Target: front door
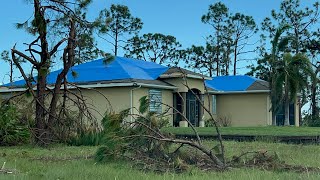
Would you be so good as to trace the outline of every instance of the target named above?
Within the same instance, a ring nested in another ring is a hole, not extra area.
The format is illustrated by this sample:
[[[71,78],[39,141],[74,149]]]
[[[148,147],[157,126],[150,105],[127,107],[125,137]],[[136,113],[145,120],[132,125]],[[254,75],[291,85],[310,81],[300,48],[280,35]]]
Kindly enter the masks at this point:
[[[191,123],[191,124],[195,126],[199,126],[199,111],[200,113],[199,103],[195,95],[190,90],[187,94],[186,101],[186,116]]]

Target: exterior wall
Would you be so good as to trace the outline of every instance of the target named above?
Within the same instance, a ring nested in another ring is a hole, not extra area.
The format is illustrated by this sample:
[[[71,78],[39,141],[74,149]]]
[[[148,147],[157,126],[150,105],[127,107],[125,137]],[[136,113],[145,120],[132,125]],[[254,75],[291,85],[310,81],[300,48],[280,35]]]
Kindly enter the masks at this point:
[[[213,118],[217,118],[217,114],[215,114],[217,113],[213,114],[212,107],[212,95],[205,94],[204,97],[204,105],[207,109],[208,107],[208,109],[213,117]],[[204,113],[202,119],[203,120],[205,120],[203,121],[210,119],[211,117],[207,111],[205,110],[204,109]]]
[[[130,113],[139,114],[138,110],[140,105],[140,98],[144,96],[148,96],[150,88],[138,87],[115,87],[111,88],[98,88],[97,90],[105,96],[103,96],[99,93],[95,91],[90,90],[86,90],[82,91],[83,95],[85,96],[87,101],[96,111],[92,111],[93,115],[99,120],[102,119],[102,115],[108,110],[111,110],[117,113],[123,110],[127,109],[131,107],[131,89],[132,91],[132,101],[133,111]],[[167,104],[173,107],[173,96],[171,90],[162,90],[162,103]],[[169,121],[172,125],[173,118],[172,113],[172,109],[170,109],[167,114],[168,114]],[[166,112],[168,108],[162,104],[162,112]],[[135,120],[131,117],[128,117],[127,121],[131,121]],[[104,98],[106,97],[109,101],[109,102]],[[109,104],[110,101],[111,107]]]
[[[137,114],[140,103],[139,101],[142,96],[148,96],[150,88],[126,87],[111,87],[109,88],[97,88],[94,90],[82,89],[81,91],[87,105],[91,110],[92,115],[99,121],[103,118],[105,113],[108,111],[112,111],[117,113],[123,110],[127,109],[131,107],[131,91],[133,88],[132,104],[135,110],[131,113]],[[162,90],[162,103],[167,104],[170,106],[173,106],[173,95],[171,90]],[[168,110],[167,106],[162,105],[162,112],[167,112],[170,124],[172,124],[173,120],[172,109]],[[16,94],[19,94],[19,92],[9,93],[0,93],[0,103],[4,99],[6,99]],[[68,101],[67,106],[72,110],[77,110],[72,101]],[[27,100],[27,102],[31,102],[32,98],[26,98],[26,96],[21,96],[23,100]],[[74,93],[79,95],[79,92],[75,90],[70,90]],[[77,99],[71,95],[70,98]],[[132,118],[128,117],[128,122]],[[46,103],[49,104],[49,101]]]
[[[228,94],[224,95],[220,94],[221,95],[217,95],[217,117],[225,117],[230,118],[231,122],[231,126],[262,126],[271,125],[272,121],[272,116],[270,110],[269,112],[270,106],[270,100],[268,94]]]
[[[92,114],[99,120],[101,120],[106,112],[109,110],[110,111],[119,112],[128,108],[130,108],[130,93],[131,87],[113,87],[109,88],[96,88],[99,92],[92,90],[82,90],[82,93],[85,98],[87,103],[91,108],[96,110],[92,110]]]
[[[184,85],[187,83],[190,89],[194,89],[193,88],[197,89],[201,91],[201,93],[204,93],[205,91],[204,83],[202,79],[200,79],[186,78],[186,82],[183,78],[172,78],[168,79],[162,79],[162,80],[175,86],[179,88],[175,90],[177,91],[175,92],[188,92],[188,88]]]

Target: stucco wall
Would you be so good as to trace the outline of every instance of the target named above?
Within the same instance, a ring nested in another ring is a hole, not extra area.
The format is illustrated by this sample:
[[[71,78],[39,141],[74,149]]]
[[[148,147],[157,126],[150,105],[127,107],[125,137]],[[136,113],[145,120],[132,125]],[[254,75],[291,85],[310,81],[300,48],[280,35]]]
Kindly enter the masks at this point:
[[[271,125],[271,112],[269,112],[270,102],[268,94],[230,94],[226,95],[220,94],[217,95],[217,114],[213,118],[226,117],[230,117],[233,126],[260,126]],[[112,111],[118,112],[125,109],[130,108],[130,90],[137,87],[112,87],[110,88],[99,88],[97,89],[100,93],[90,90],[81,90],[89,106],[96,110],[92,110],[93,115],[99,120],[101,120],[105,112],[112,107]],[[133,91],[133,106],[138,108],[140,103],[139,100],[142,96],[148,96],[148,90],[153,88],[146,88],[142,87]],[[173,97],[172,90],[162,90],[162,102],[171,106],[173,106]],[[196,88],[200,90],[205,90],[201,87],[202,83],[201,80],[188,81],[190,88]],[[204,95],[204,103],[206,107],[212,111],[212,97],[210,96]],[[171,125],[173,122],[172,109],[170,109],[167,114]],[[202,118],[204,120],[211,118],[208,113],[204,111]],[[162,104],[162,112],[166,112],[168,108]],[[298,111],[296,111],[296,124],[298,124]],[[7,95],[10,93],[1,93],[2,97]],[[106,96],[112,106],[110,107],[108,102],[104,96]],[[208,106],[210,101],[210,107]],[[137,111],[133,112],[137,114]]]
[[[202,94],[203,92],[204,94],[205,90],[204,84],[202,79],[185,78],[187,79],[185,80],[182,78],[172,78],[168,79],[161,79],[177,87],[179,88],[174,91],[179,92],[188,92],[188,88],[184,85],[186,84],[188,85],[190,89],[196,88],[197,89],[201,91]]]
[[[82,93],[86,100],[88,105],[90,105],[92,109],[93,107],[92,113],[98,120],[102,119],[102,117],[107,110],[111,110],[115,112],[119,112],[128,108],[130,108],[130,92],[131,88],[129,87],[111,87],[109,88],[99,88],[95,89],[98,91],[90,90],[82,90]]]
[[[133,110],[132,114],[138,114],[138,110],[140,105],[140,98],[144,96],[148,96],[150,88],[138,87],[113,87],[109,88],[98,88],[97,90],[105,96],[103,96],[99,93],[95,91],[89,90],[83,90],[82,92],[88,102],[92,107],[96,109],[96,111],[92,111],[93,115],[99,119],[102,119],[102,115],[108,110],[112,110],[116,113],[131,107],[131,91],[133,88],[132,100]],[[162,101],[164,104],[173,105],[173,96],[171,90],[162,90]],[[172,124],[173,118],[172,114],[172,110],[167,112],[170,123]],[[166,112],[167,108],[166,106],[162,105],[162,112]],[[126,120],[135,120],[130,117]],[[109,102],[104,98],[106,97],[109,101]],[[109,103],[110,101],[111,107],[110,107]]]
[[[272,116],[270,111],[269,113],[270,106],[269,108],[270,102],[268,94],[264,93],[265,94],[260,93],[258,94],[239,94],[217,95],[217,117],[225,117],[230,118],[231,122],[231,126],[262,126],[271,125],[272,121],[271,120]]]

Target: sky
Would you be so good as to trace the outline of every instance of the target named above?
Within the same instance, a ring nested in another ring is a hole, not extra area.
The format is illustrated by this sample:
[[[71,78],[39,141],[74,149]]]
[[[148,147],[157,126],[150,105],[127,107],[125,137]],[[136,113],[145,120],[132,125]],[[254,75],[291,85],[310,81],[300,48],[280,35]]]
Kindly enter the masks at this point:
[[[186,48],[192,45],[203,45],[205,42],[205,37],[211,33],[211,26],[201,23],[201,16],[207,12],[209,5],[218,2],[213,0],[94,0],[90,6],[88,12],[88,19],[92,20],[97,17],[101,9],[109,8],[111,4],[122,4],[128,6],[132,15],[141,18],[144,24],[140,34],[149,33],[160,33],[175,36],[180,43]],[[32,16],[32,5],[25,0],[9,0],[2,2],[0,10],[1,27],[0,30],[0,53],[4,50],[9,50],[17,43],[17,49],[24,50],[23,43],[27,43],[32,41],[33,37],[29,36],[22,30],[15,29],[15,23],[24,22]],[[279,9],[281,0],[221,0],[229,9],[231,13],[239,12],[253,16],[258,26],[265,17],[270,16],[272,9]],[[9,71],[9,66],[0,60],[0,84],[8,82],[8,76],[6,75]],[[107,52],[111,52],[111,45],[101,39],[97,39],[100,48]],[[19,73],[15,72],[15,80],[19,79]],[[242,70],[238,73],[242,74],[247,71]],[[119,56],[124,54],[120,51]],[[254,53],[249,56],[256,56]],[[311,1],[302,1],[305,3]]]

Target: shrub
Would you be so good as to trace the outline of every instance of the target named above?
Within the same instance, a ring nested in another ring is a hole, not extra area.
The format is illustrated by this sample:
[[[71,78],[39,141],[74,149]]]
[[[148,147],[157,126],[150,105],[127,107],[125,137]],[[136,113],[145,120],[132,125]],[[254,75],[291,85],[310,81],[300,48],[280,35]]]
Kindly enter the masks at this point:
[[[0,108],[0,145],[15,145],[25,143],[29,140],[30,134],[30,132],[27,125],[22,123],[19,118],[19,114],[15,106],[14,106],[10,104],[6,105],[2,105]]]
[[[307,114],[309,115],[305,115],[303,119],[303,124],[304,126],[315,127],[320,127],[320,117],[318,116],[314,116]]]
[[[100,145],[102,137],[102,133],[97,131],[91,130],[87,130],[89,131],[82,131],[80,132],[75,136],[71,138],[70,137],[69,145],[76,146],[95,146]]]
[[[227,127],[231,126],[231,119],[229,117],[225,116],[221,117],[219,117],[215,119],[217,123],[218,126],[221,127]],[[209,119],[205,121],[205,126],[208,127],[214,127],[214,124],[213,119]]]

